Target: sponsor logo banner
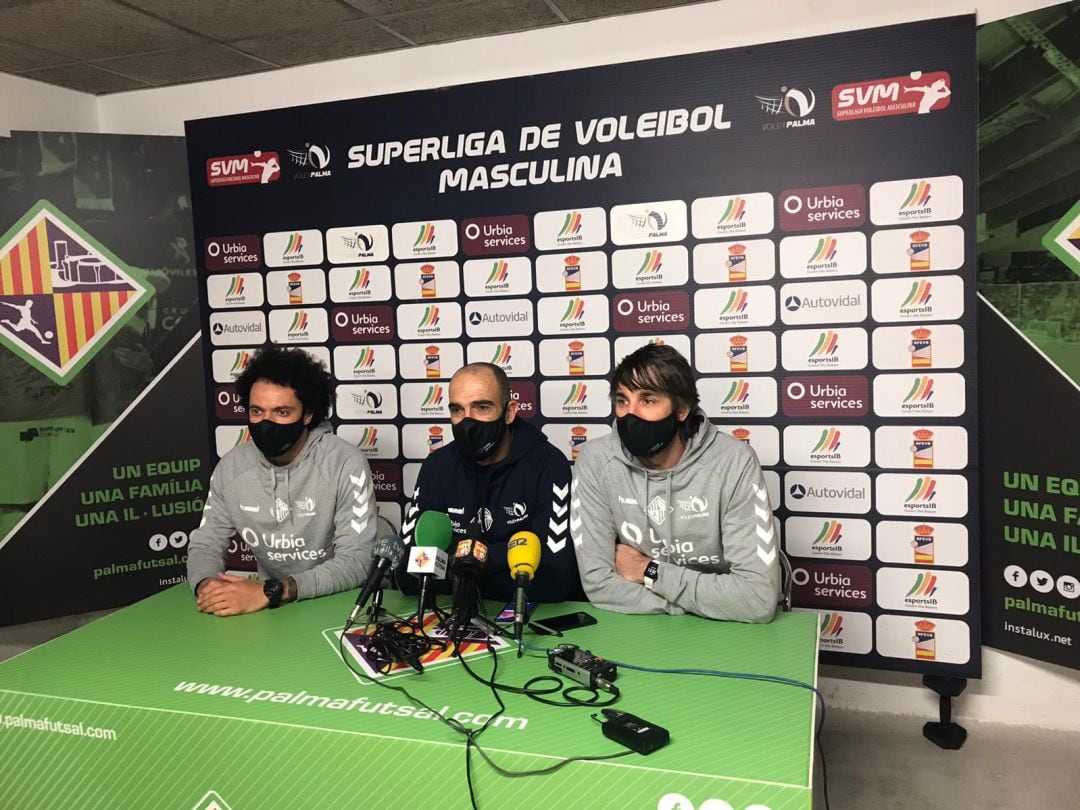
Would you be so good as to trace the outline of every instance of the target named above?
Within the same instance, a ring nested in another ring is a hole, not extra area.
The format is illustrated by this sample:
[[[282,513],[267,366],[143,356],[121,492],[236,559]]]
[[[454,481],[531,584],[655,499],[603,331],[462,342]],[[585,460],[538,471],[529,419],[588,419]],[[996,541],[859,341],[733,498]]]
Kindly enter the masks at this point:
[[[393,460],[399,456],[399,441],[397,428],[392,425],[382,424],[343,424],[338,427],[336,432],[338,436],[350,444],[356,447],[369,459],[374,458]]]
[[[919,569],[880,568],[876,576],[877,601],[879,606],[887,610],[963,615],[969,612],[969,592],[970,584],[966,574],[954,571]]]
[[[785,190],[779,197],[779,224],[782,231],[829,230],[858,227],[864,224],[866,217],[866,191],[860,184]]]
[[[395,463],[373,462],[370,466],[373,486],[377,500],[395,500],[403,497],[401,468]]]
[[[462,335],[462,315],[460,306],[457,302],[441,301],[429,303],[403,304],[397,307],[398,337],[408,340],[427,339],[455,339]]]
[[[351,302],[388,301],[392,296],[391,270],[385,264],[364,266],[331,268],[329,272],[329,287],[331,301],[347,303]]]
[[[872,266],[875,272],[881,274],[900,274],[923,273],[962,269],[965,252],[965,239],[963,229],[955,225],[945,225],[875,231],[871,239]]]
[[[532,289],[532,272],[529,259],[525,257],[509,257],[466,261],[464,265],[464,283],[466,295],[471,298],[515,295],[527,295]]]
[[[274,309],[269,312],[269,330],[271,342],[282,344],[309,343],[325,343],[329,336],[326,309],[306,308]]]
[[[611,404],[608,394],[608,384],[602,380],[588,379],[577,381],[563,380],[542,382],[540,386],[540,402],[541,412],[545,417],[564,418],[605,418],[611,414]]]
[[[526,336],[534,333],[533,304],[527,299],[509,299],[509,300],[469,302],[466,306],[466,331],[470,337]],[[545,299],[539,304],[543,308]]]
[[[872,631],[873,625],[871,617],[864,613],[838,610],[820,611],[795,608],[795,612],[813,612],[818,614],[819,624],[819,650],[832,652],[863,655],[872,652]]]
[[[782,335],[782,363],[786,370],[858,370],[866,367],[868,360],[868,340],[866,331],[861,328],[849,328],[823,329],[819,328],[808,330],[787,330]]]
[[[263,283],[261,275],[257,273],[238,273],[230,275],[216,275],[207,277],[207,291],[210,307],[215,309],[260,307],[263,303]]]
[[[258,347],[248,347],[223,350],[214,350],[211,354],[212,375],[215,382],[222,383],[232,383],[247,366]]]
[[[898,521],[882,520],[876,524],[876,554],[882,562],[908,565],[961,567],[969,561],[968,549],[969,540],[967,528],[962,524],[931,521]]]
[[[395,258],[402,260],[418,260],[442,257],[451,257],[458,253],[457,225],[454,220],[441,220],[394,223],[392,230],[392,244]]]
[[[225,456],[230,450],[251,440],[250,431],[246,425],[220,425],[215,427],[214,438],[216,455],[220,458]]]
[[[373,225],[351,226],[327,229],[326,242],[327,260],[332,264],[378,263],[385,262],[389,257],[390,240],[388,230],[385,225]]]
[[[685,202],[678,200],[670,200],[613,206],[610,213],[611,231],[611,241],[617,245],[628,245],[648,243],[677,242],[683,240],[687,234],[687,208]]]
[[[541,251],[564,250],[577,250],[583,248],[603,246],[607,241],[607,215],[603,207],[539,212],[534,217],[534,229],[536,248]]]
[[[832,92],[832,115],[836,121],[848,121],[879,117],[913,114],[926,114],[943,109],[949,105],[951,98],[951,78],[949,72],[939,71],[928,72],[914,71],[907,75],[835,85]]]
[[[695,350],[697,357],[697,370],[706,373],[755,373],[773,371],[777,364],[777,353],[776,336],[774,332],[754,331],[742,331],[740,332],[710,333],[699,334],[695,339]]]
[[[525,380],[510,380],[510,394],[511,400],[518,403],[518,415],[524,418],[533,418],[539,411],[536,386],[533,382]]]
[[[852,565],[838,565],[808,562],[793,563],[792,580],[792,591],[793,601],[805,606],[867,607],[873,603],[873,587],[871,570],[862,566]]]
[[[969,436],[966,429],[958,426],[935,426],[922,426],[902,427],[896,426],[880,427],[875,430],[875,461],[879,467],[894,468],[962,470],[967,468]]]
[[[576,293],[582,291],[598,290],[606,287],[608,283],[608,271],[607,254],[596,251],[584,251],[579,253],[555,254],[539,255],[536,260],[536,286],[539,291],[545,293]]]
[[[256,234],[207,238],[204,243],[204,262],[208,271],[227,271],[257,269],[262,266],[261,240]]]
[[[784,501],[786,508],[794,512],[865,514],[871,509],[871,478],[866,473],[845,472],[794,471],[786,474],[784,480]]]
[[[875,621],[876,648],[879,655],[910,660],[951,664],[964,664],[969,661],[971,640],[969,627],[965,622],[935,617],[931,619],[907,616],[881,615]]]
[[[878,476],[876,482],[876,508],[881,514],[954,518],[964,517],[968,512],[968,486],[966,477],[959,475],[941,474],[928,471],[923,473],[907,474],[883,473]]]
[[[774,379],[767,377],[744,378],[740,377],[703,377],[698,380],[698,387],[702,408],[711,418],[755,418],[775,415],[777,408],[777,385]]]
[[[308,304],[323,304],[326,300],[326,278],[323,270],[317,268],[297,269],[292,270],[267,272],[266,277],[267,299],[270,306],[296,306]]]
[[[410,423],[405,425],[402,430],[402,454],[408,459],[423,460],[431,453],[453,442],[452,426],[450,421],[438,423]]]
[[[774,202],[772,194],[760,192],[700,198],[693,200],[691,208],[694,238],[700,239],[740,237],[746,235],[770,233],[774,227]]]
[[[683,335],[646,335],[636,335],[616,338],[614,349],[614,356],[616,363],[620,361],[626,356],[642,346],[650,344],[670,345],[682,354],[692,364],[691,347],[689,336]]]
[[[780,292],[780,315],[783,322],[790,325],[826,323],[852,323],[864,321],[867,314],[867,291],[865,282],[857,280],[800,283],[789,283],[782,286]]]
[[[396,336],[393,309],[389,306],[355,306],[334,308],[331,313],[331,324],[334,341],[343,343],[378,342],[391,342]]]
[[[772,425],[754,424],[731,424],[723,423],[716,426],[718,430],[729,435],[734,439],[747,443],[754,449],[761,464],[767,466],[778,464],[780,459],[780,434],[778,429]]]
[[[464,364],[462,343],[434,342],[432,343],[409,343],[401,345],[398,350],[401,376],[406,379],[448,379]]]
[[[879,369],[911,370],[941,368],[957,368],[964,363],[964,330],[961,326],[935,324],[926,326],[882,327],[874,330],[872,337],[872,353],[875,367]]]
[[[468,363],[485,362],[500,366],[509,377],[532,377],[535,372],[535,356],[536,348],[531,340],[506,340],[502,341],[470,341],[467,348]],[[540,351],[543,353],[542,342]]]
[[[583,296],[545,297],[538,302],[538,322],[539,332],[545,335],[601,333],[609,329],[608,298],[603,295],[581,295]]]
[[[792,425],[784,428],[784,462],[790,466],[825,467],[865,467],[869,465],[871,454],[870,430],[866,427],[853,425]]]
[[[958,319],[964,314],[964,280],[958,275],[882,279],[874,282],[871,289],[873,302],[872,311],[874,319],[880,322],[952,320]]]
[[[333,353],[335,378],[346,381],[369,380],[393,380],[397,372],[396,356],[392,346],[369,344],[367,345],[351,345],[334,347]]]
[[[436,419],[445,420],[449,418],[449,383],[442,381],[430,381],[432,382],[404,383],[400,386],[401,404],[401,410],[404,417],[412,419]]]
[[[953,417],[962,415],[966,409],[966,389],[964,376],[954,373],[932,373],[928,374],[901,374],[879,375],[874,379],[874,411],[878,416],[923,418],[934,417]]]
[[[280,157],[277,152],[256,150],[251,153],[209,158],[206,163],[206,174],[208,187],[220,187],[244,184],[266,184],[280,180]]]
[[[872,185],[870,191],[871,220],[876,225],[888,225],[957,220],[963,213],[963,181],[957,175],[879,182]]]
[[[780,245],[780,272],[784,278],[810,278],[860,275],[865,272],[867,265],[866,236],[858,231],[817,235],[793,236],[782,239]]]
[[[529,219],[526,215],[512,215],[508,216],[467,219],[461,223],[461,251],[468,256],[488,256],[523,253],[529,250],[532,245],[530,234]]]
[[[852,417],[867,415],[869,404],[869,382],[866,376],[814,376],[788,376],[781,381],[782,407],[785,416],[809,417]]]
[[[796,558],[867,560],[872,554],[871,525],[867,520],[842,516],[824,516],[820,517],[792,516],[784,522],[784,543],[786,552]]]
[[[248,416],[234,385],[217,386],[214,393],[215,415],[219,420],[228,421],[246,421]]]
[[[322,264],[324,258],[322,232],[316,229],[290,231],[271,232],[264,235],[263,240],[264,264],[269,267],[305,266]]]
[[[397,298],[404,300],[421,300],[455,298],[461,293],[460,269],[456,261],[434,261],[430,262],[404,263],[396,265],[394,269],[394,285]]]
[[[611,345],[608,338],[589,337],[571,338],[547,339],[540,342],[539,351],[540,374],[545,377],[578,377],[607,375],[611,368]],[[524,341],[525,345],[530,345],[528,341]]]
[[[212,345],[257,345],[266,342],[266,321],[264,313],[260,311],[244,311],[242,312],[214,312],[209,315],[209,322],[211,341]]]
[[[394,419],[398,414],[397,386],[391,384],[372,383],[368,384],[339,384],[336,389],[336,413],[342,419],[365,421],[370,419],[379,420]]]
[[[737,284],[767,281],[775,276],[776,269],[775,248],[770,239],[751,239],[737,242],[704,243],[695,246],[693,252],[693,279],[700,284]]]
[[[611,426],[605,423],[588,422],[584,423],[546,423],[542,429],[551,444],[563,452],[571,462],[575,462],[587,441],[603,436],[611,432]]]
[[[620,250],[615,252],[612,257],[612,282],[615,287],[621,289],[635,289],[655,287],[685,286],[689,278],[688,255],[686,248],[680,245],[670,245],[656,248]]]
[[[776,291],[771,286],[757,285],[702,289],[694,292],[694,323],[701,329],[728,329],[772,325],[776,319]]]

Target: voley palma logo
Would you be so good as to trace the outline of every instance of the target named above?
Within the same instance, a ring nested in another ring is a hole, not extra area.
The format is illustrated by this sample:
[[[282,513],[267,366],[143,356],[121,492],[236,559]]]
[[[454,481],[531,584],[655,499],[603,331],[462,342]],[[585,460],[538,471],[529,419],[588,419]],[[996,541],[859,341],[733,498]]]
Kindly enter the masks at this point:
[[[816,106],[816,96],[812,88],[801,89],[793,87],[781,86],[777,95],[760,95],[756,96],[763,111],[777,117],[786,116],[787,120],[762,124],[762,130],[771,130],[810,127],[815,125],[815,119],[809,117]]]

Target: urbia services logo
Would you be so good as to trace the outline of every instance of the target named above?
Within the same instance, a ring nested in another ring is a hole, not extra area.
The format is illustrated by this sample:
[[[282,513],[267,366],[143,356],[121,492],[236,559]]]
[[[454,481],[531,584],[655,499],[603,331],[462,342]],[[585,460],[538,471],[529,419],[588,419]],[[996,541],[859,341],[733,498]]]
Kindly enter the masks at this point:
[[[103,347],[142,304],[149,291],[132,270],[49,203],[41,201],[25,215],[0,239],[0,342],[56,383],[65,384]]]
[[[927,114],[945,109],[951,101],[951,78],[949,73],[943,71],[926,73],[915,71],[903,76],[841,84],[834,87],[832,93],[832,115],[836,121],[848,121],[868,118],[912,114]]]
[[[267,184],[279,180],[281,173],[280,157],[277,152],[257,150],[248,154],[214,157],[207,160],[206,165],[207,182],[210,187],[216,187],[246,184]]]

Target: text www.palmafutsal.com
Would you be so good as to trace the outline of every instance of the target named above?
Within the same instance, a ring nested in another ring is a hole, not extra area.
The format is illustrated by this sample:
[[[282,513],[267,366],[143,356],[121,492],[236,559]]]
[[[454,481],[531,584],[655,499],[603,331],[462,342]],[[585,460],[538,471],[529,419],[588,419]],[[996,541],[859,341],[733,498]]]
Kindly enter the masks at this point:
[[[47,717],[43,718],[36,718],[19,715],[5,715],[0,718],[0,728],[7,729],[23,729],[103,740],[115,741],[117,737],[115,729],[98,728],[78,723],[74,724],[53,720]]]
[[[353,699],[328,697],[309,694],[303,690],[295,693],[266,690],[253,690],[248,688],[181,681],[174,687],[173,691],[238,699],[247,703],[268,702],[299,706],[310,706],[327,709],[426,720],[437,719],[435,714],[424,708],[387,701],[372,701],[363,696]],[[472,726],[481,727],[491,719],[490,714],[461,711],[451,713],[450,707],[444,706],[438,711],[442,716]],[[501,715],[490,722],[492,727],[524,730],[529,723],[526,718]]]

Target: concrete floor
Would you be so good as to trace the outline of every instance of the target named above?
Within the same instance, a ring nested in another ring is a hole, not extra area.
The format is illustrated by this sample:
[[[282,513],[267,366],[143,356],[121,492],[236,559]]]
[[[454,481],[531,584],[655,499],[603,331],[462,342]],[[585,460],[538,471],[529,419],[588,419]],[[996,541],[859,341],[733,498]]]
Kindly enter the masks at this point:
[[[1080,771],[1075,760],[1080,749],[1080,733],[1074,733],[966,720],[962,722],[970,736],[960,751],[943,751],[921,736],[925,717],[878,714],[836,709],[828,711],[822,740],[828,767],[831,810],[1035,810],[1041,808],[1080,808]],[[0,629],[0,662],[108,614],[104,611]],[[816,790],[815,810],[823,810],[820,764],[815,778]]]

